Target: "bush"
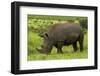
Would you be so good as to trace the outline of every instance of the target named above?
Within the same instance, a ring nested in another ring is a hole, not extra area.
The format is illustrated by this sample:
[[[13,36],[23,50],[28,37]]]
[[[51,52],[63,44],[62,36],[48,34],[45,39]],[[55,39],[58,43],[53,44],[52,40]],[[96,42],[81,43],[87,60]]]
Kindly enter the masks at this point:
[[[80,19],[80,26],[84,29],[88,29],[87,25],[88,27],[88,22],[87,18],[85,19]]]

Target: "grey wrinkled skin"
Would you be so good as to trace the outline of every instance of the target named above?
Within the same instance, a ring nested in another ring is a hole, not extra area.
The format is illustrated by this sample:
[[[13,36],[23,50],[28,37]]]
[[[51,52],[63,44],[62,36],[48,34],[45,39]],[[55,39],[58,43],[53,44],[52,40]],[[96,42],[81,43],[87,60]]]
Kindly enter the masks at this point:
[[[58,23],[60,24],[56,24],[49,28],[47,32],[47,33],[44,34],[44,40],[43,45],[41,49],[36,49],[41,53],[50,54],[53,47],[54,45],[57,49],[57,53],[63,53],[62,48],[63,46],[72,45],[73,45],[74,52],[75,50],[76,52],[78,48],[77,47],[77,42],[79,42],[80,47],[80,51],[84,50],[83,49],[83,45],[84,35],[80,26],[76,24],[72,23]]]

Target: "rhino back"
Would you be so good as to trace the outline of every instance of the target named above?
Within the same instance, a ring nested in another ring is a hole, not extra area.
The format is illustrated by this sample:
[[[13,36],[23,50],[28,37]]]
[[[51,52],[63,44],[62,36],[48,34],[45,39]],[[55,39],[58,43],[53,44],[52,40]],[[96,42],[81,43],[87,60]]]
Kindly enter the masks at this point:
[[[51,41],[55,42],[60,41],[65,41],[66,40],[69,44],[77,40],[77,39],[82,31],[81,32],[81,27],[78,25],[69,23],[66,23],[62,24],[56,24],[50,28],[49,27],[48,34],[49,38],[50,36]]]

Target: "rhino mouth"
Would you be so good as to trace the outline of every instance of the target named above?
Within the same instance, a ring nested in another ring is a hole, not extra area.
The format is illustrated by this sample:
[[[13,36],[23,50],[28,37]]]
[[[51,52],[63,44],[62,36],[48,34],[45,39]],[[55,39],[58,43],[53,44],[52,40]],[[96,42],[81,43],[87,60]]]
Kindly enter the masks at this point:
[[[39,53],[44,54],[50,54],[48,52],[43,50],[43,48],[36,48]]]

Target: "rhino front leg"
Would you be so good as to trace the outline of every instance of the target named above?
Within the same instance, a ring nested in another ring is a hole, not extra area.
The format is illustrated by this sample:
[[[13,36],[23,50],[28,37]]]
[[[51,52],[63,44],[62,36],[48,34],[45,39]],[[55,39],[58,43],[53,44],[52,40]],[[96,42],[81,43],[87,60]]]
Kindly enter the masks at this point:
[[[57,47],[57,53],[59,54],[63,53],[62,48],[62,42],[58,42]]]

